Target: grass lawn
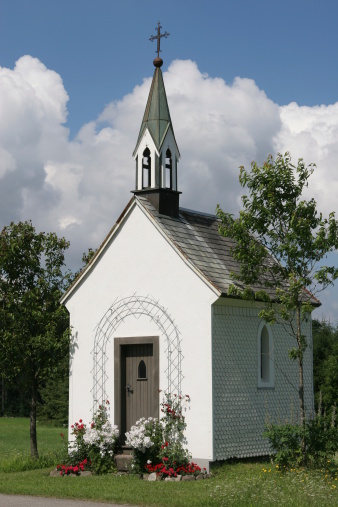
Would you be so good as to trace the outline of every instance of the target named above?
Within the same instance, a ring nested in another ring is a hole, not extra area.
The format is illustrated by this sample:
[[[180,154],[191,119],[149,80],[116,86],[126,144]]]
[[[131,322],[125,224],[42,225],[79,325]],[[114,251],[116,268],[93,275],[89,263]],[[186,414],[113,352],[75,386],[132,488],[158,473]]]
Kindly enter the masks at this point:
[[[20,471],[19,460],[15,461],[17,468],[6,466],[18,451],[23,460],[28,453],[29,445],[29,421],[22,419],[0,419],[0,450],[3,457],[0,467],[0,494],[23,494],[64,498],[97,500],[103,502],[111,502],[137,504],[141,506],[202,507],[282,505],[288,506],[338,506],[338,477],[332,479],[323,471],[309,473],[299,470],[293,470],[282,475],[269,463],[245,463],[225,464],[213,469],[214,477],[207,480],[181,483],[169,482],[145,482],[134,476],[129,476],[53,477],[48,476],[52,466],[43,469]],[[61,428],[38,427],[38,439],[41,434],[40,449],[41,453],[50,453],[56,459],[57,453],[62,452],[62,442],[60,436]],[[4,471],[11,469],[17,471]]]
[[[12,418],[0,417],[0,472],[18,471],[22,471],[26,469],[37,468],[48,466],[53,466],[55,462],[62,458],[65,453],[65,440],[61,438],[60,433],[67,433],[67,429],[44,425],[37,423],[37,430],[38,450],[41,458],[36,462],[32,463],[30,456],[29,423],[29,418]]]

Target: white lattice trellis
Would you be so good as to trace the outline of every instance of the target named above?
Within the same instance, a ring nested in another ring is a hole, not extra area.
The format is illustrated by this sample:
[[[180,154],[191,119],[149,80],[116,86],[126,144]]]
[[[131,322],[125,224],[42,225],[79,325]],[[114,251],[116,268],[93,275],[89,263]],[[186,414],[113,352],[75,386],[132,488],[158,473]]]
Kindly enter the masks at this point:
[[[93,356],[93,387],[92,391],[93,397],[93,413],[97,412],[98,404],[107,399],[106,389],[105,387],[107,378],[106,369],[107,356],[106,351],[107,344],[110,338],[120,325],[126,318],[131,317],[138,318],[142,315],[149,316],[152,321],[156,324],[161,334],[166,339],[166,346],[167,366],[165,371],[167,379],[167,386],[168,392],[181,394],[182,371],[181,370],[182,354],[180,344],[181,342],[178,329],[173,320],[165,308],[160,305],[161,304],[150,296],[139,296],[135,294],[132,296],[121,299],[117,298],[105,314],[95,329],[94,347],[92,352]]]

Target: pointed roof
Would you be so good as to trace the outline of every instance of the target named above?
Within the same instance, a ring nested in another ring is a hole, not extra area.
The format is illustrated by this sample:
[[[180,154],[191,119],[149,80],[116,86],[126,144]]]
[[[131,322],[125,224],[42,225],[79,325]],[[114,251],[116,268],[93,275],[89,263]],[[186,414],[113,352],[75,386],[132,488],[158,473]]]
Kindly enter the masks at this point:
[[[177,146],[169,110],[162,72],[160,67],[156,65],[147,103],[135,149],[133,155],[135,155],[141,140],[147,127],[154,141],[157,150],[159,151],[161,147],[168,129],[171,128],[175,140],[176,146]]]
[[[61,298],[61,303],[65,303],[76,287],[100,258],[102,254],[108,246],[126,218],[135,206],[139,206],[151,220],[151,221],[168,242],[177,252],[185,263],[189,265],[194,271],[214,292],[219,297],[234,297],[228,293],[231,284],[243,289],[242,284],[232,278],[231,273],[239,271],[239,265],[233,258],[231,250],[234,246],[234,240],[224,237],[219,232],[220,219],[216,216],[196,211],[180,208],[179,216],[175,218],[159,214],[149,200],[142,196],[135,196],[130,201],[94,256]],[[313,306],[320,306],[321,302],[305,289],[306,297]],[[276,292],[268,289],[270,295],[273,299]],[[261,289],[261,287],[255,287],[254,291]]]

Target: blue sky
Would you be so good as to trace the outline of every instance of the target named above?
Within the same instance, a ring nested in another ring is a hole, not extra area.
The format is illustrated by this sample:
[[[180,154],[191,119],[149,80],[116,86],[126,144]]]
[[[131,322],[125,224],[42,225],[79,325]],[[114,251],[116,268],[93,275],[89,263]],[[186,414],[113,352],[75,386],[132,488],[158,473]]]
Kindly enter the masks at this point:
[[[0,65],[11,68],[19,57],[27,54],[37,57],[49,68],[60,74],[70,97],[68,123],[73,135],[86,122],[97,116],[105,104],[122,97],[151,72],[151,59],[156,45],[147,40],[153,34],[158,20],[171,35],[163,44],[164,70],[173,59],[190,59],[197,62],[200,70],[231,83],[236,76],[252,78],[268,97],[280,105],[294,101],[301,105],[331,104],[337,101],[338,77],[337,59],[338,39],[337,21],[338,3],[334,0],[256,0],[211,0],[207,1],[185,0],[158,1],[113,0],[0,0]]]
[[[70,267],[76,269],[85,250],[99,245],[129,199],[134,180],[134,164],[131,156],[142,117],[153,71],[156,43],[148,40],[154,34],[158,19],[170,35],[162,44],[163,71],[174,128],[182,157],[179,180],[183,206],[213,212],[217,203],[235,213],[239,210],[241,189],[238,183],[238,166],[256,160],[261,163],[269,153],[290,150],[295,160],[302,155],[306,163],[315,162],[319,167],[309,191],[325,214],[337,208],[338,176],[338,68],[337,64],[338,36],[337,28],[338,4],[335,0],[283,0],[164,1],[100,0],[0,0],[0,227],[7,225],[10,220],[32,219],[35,226],[65,235],[72,243],[67,259]],[[322,296],[323,306],[316,315],[338,320],[338,290],[336,286]],[[337,255],[332,255],[329,262],[337,263]]]

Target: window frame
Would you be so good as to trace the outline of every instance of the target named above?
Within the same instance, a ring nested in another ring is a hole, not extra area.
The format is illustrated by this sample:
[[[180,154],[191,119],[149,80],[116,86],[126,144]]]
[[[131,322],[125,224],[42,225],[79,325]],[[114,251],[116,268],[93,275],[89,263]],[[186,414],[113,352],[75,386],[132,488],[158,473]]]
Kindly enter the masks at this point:
[[[270,325],[263,321],[262,320],[258,328],[257,337],[257,352],[258,366],[257,370],[258,380],[258,388],[274,388],[275,384],[274,373],[274,343],[272,331]],[[268,364],[269,368],[268,377],[264,379],[262,375],[262,338],[264,338],[263,332],[265,327],[268,337],[268,352],[269,360]]]

